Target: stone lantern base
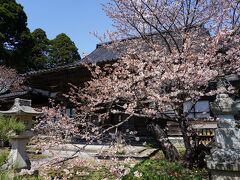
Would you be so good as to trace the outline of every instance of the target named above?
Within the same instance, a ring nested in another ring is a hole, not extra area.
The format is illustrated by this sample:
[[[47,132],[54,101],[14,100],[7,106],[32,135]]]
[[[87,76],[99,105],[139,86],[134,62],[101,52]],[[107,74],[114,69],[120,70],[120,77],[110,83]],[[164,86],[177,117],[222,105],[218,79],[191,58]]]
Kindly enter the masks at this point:
[[[207,166],[211,173],[211,176],[212,180],[239,180],[240,178],[240,129],[236,128],[218,128],[215,132],[215,138],[217,146],[217,147],[212,149],[211,151],[211,155],[207,158]]]
[[[228,168],[223,170],[212,169],[210,170],[211,172],[211,176],[212,180],[239,180],[240,178],[240,174],[239,169],[236,171],[232,171],[230,170],[232,169]],[[228,164],[223,165],[226,166],[228,166]]]
[[[2,166],[2,169],[14,169],[18,171],[18,170],[20,171],[22,169],[29,169],[31,168],[31,164],[26,151],[26,146],[33,133],[30,131],[26,131],[26,132],[20,135],[15,136],[10,138],[10,142],[12,147],[10,153],[8,157],[7,163]]]

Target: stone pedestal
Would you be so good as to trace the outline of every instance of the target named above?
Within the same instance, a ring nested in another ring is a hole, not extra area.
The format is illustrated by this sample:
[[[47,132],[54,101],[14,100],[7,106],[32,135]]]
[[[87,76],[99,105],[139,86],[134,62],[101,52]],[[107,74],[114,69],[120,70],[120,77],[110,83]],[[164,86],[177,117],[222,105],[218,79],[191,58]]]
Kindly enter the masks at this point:
[[[212,177],[213,180],[239,180],[240,178],[240,129],[232,128],[220,128],[216,130],[215,138],[217,146],[217,147],[212,150],[210,158],[207,161],[207,167],[210,169]]]
[[[211,150],[211,155],[207,159],[207,166],[211,173],[211,178],[214,180],[240,180],[240,129],[236,127],[236,123],[233,114],[240,112],[235,108],[239,105],[233,101],[227,94],[218,94],[216,101],[212,105],[212,110],[218,118],[218,127],[215,131],[215,135],[216,147]]]
[[[7,163],[2,166],[2,169],[13,169],[18,170],[20,171],[22,169],[29,169],[31,168],[31,164],[26,151],[26,146],[29,140],[33,135],[34,134],[30,131],[27,131],[23,133],[23,134],[12,137],[11,138],[10,142],[11,144],[11,149],[10,153],[8,157]]]

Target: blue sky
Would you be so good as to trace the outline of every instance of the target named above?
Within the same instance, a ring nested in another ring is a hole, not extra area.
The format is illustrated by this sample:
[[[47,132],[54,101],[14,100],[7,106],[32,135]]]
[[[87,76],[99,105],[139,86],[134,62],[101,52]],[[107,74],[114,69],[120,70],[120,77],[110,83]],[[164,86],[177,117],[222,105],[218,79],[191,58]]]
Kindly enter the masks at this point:
[[[28,18],[28,26],[32,32],[35,28],[41,28],[45,30],[49,39],[53,39],[57,35],[63,32],[67,34],[75,43],[78,48],[80,54],[85,53],[89,53],[95,49],[97,43],[99,42],[97,38],[90,34],[90,32],[98,31],[101,34],[105,32],[112,29],[111,20],[107,17],[102,9],[101,3],[102,4],[108,3],[108,0],[16,0],[23,6]]]

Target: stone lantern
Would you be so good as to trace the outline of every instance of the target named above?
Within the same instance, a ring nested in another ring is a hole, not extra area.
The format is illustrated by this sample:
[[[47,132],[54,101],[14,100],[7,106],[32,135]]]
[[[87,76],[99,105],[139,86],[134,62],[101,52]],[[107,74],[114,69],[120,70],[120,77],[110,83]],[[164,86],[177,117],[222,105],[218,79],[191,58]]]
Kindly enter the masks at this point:
[[[29,169],[31,168],[31,164],[26,151],[26,146],[30,138],[33,137],[33,133],[31,129],[33,122],[33,117],[37,116],[42,115],[42,112],[38,112],[34,110],[31,106],[31,100],[28,100],[16,98],[14,104],[10,110],[6,111],[0,111],[1,114],[15,118],[19,121],[23,122],[26,126],[26,131],[20,134],[15,135],[10,137],[10,142],[12,147],[8,158],[7,163],[2,166],[3,169],[9,169],[13,168],[17,170],[25,169]]]
[[[237,123],[233,116],[240,113],[240,101],[233,101],[233,99],[229,97],[229,94],[221,94],[217,95],[215,102],[211,103],[211,109],[214,114],[217,118],[217,128],[215,131],[215,135],[216,147],[211,150],[211,155],[207,157],[207,166],[211,173],[211,178],[214,180],[224,180],[226,179],[231,180],[235,180],[240,179],[240,130],[237,126]]]

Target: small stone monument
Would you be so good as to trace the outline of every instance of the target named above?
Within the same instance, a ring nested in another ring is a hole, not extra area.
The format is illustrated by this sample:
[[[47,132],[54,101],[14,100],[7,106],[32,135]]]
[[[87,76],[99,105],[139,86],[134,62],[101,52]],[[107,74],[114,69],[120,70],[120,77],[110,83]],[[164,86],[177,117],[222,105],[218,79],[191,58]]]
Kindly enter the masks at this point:
[[[211,155],[206,158],[207,162],[207,166],[211,173],[211,178],[214,180],[235,180],[240,179],[240,129],[235,125],[237,124],[233,116],[240,112],[240,102],[236,102],[225,93],[217,95],[215,102],[211,103],[211,109],[214,114],[217,118],[217,127],[218,127],[215,131],[215,136],[216,146],[211,151]]]
[[[38,112],[34,110],[31,106],[31,100],[28,100],[16,98],[14,104],[10,110],[6,111],[0,111],[0,113],[4,115],[13,117],[22,122],[26,125],[26,131],[20,134],[15,135],[11,137],[10,138],[10,142],[12,147],[8,158],[7,163],[2,166],[3,169],[9,169],[14,168],[19,171],[22,169],[29,169],[31,168],[31,164],[26,151],[26,146],[30,138],[33,137],[33,133],[31,130],[33,117],[36,116],[42,115],[42,112]]]

